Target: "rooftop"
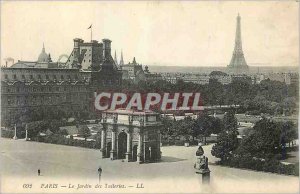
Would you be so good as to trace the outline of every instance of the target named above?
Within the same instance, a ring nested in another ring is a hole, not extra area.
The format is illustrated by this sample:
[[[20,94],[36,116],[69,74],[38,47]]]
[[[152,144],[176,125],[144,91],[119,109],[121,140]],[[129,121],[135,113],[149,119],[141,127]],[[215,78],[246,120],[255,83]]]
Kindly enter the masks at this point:
[[[131,110],[121,108],[120,109],[112,110],[103,111],[106,113],[113,113],[131,115],[150,115],[159,114],[157,113],[156,113],[150,110],[145,110],[141,111],[139,110],[135,110],[129,109]]]

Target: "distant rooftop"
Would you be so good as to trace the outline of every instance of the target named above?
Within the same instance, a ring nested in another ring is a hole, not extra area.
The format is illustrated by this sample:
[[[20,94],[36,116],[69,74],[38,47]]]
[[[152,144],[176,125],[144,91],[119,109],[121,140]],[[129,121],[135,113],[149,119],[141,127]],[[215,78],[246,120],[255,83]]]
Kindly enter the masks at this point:
[[[144,111],[136,110],[128,110],[124,108],[119,108],[121,109],[112,110],[108,110],[103,112],[110,113],[124,114],[129,115],[127,114],[136,115],[145,115],[158,114],[150,110],[142,110]]]

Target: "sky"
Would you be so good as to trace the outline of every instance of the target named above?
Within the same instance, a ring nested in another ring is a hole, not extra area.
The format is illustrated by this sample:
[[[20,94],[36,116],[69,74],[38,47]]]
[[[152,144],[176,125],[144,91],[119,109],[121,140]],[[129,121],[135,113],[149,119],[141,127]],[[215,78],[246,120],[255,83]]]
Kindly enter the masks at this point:
[[[65,54],[69,55],[73,51],[73,38],[81,38],[88,42],[91,38],[88,28],[92,23],[93,29],[93,39],[98,40],[108,38],[112,40],[112,57],[116,49],[119,60],[121,50],[123,50],[124,62],[130,62],[135,56],[138,63],[150,65],[206,66],[225,66],[230,62],[234,46],[236,19],[238,12],[241,16],[241,24],[243,49],[247,64],[280,65],[298,65],[299,57],[299,16],[298,3],[294,1],[220,1],[166,1],[162,2],[148,1],[128,1],[124,2],[118,1],[109,2],[103,1],[78,1],[74,2],[68,1],[1,1],[1,63],[4,64],[4,58],[11,57],[16,60],[36,61],[42,49],[43,42],[45,44],[46,52],[51,54],[53,61],[57,60],[60,55]]]

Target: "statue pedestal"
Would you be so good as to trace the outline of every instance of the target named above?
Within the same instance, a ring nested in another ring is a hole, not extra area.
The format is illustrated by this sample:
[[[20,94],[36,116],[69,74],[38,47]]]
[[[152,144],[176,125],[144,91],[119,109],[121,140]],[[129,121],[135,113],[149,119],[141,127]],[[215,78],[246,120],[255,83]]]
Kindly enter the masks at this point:
[[[209,184],[210,182],[210,170],[207,171],[203,173],[202,174],[202,183],[205,184]]]

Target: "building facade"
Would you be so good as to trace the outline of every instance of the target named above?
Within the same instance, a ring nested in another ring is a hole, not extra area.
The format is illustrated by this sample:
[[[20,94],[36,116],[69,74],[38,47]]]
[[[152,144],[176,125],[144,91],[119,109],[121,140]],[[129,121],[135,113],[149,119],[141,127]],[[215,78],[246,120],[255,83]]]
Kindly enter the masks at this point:
[[[44,48],[36,61],[26,63],[19,61],[11,67],[1,67],[1,114],[2,124],[14,123],[18,118],[26,112],[30,112],[34,111],[39,112],[45,111],[46,113],[51,109],[55,111],[61,110],[68,115],[73,116],[79,115],[81,112],[86,111],[90,112],[94,111],[93,100],[94,92],[107,89],[111,90],[120,88],[122,84],[122,72],[116,68],[113,60],[110,54],[111,41],[107,39],[103,39],[103,43],[98,43],[94,41],[90,43],[86,43],[79,39],[74,39],[74,48],[68,60],[67,64],[70,68],[49,67],[53,62],[49,58],[50,55],[46,53]],[[44,64],[43,68],[40,64]]]
[[[160,143],[160,131],[161,123],[159,114],[155,113],[151,111],[138,111],[130,110],[118,109],[113,111],[104,111],[102,114],[102,119],[101,123],[103,126],[101,133],[101,150],[102,158],[109,158],[112,160],[119,159],[123,159],[129,162],[130,161],[142,163],[143,162],[155,162],[161,158]]]

